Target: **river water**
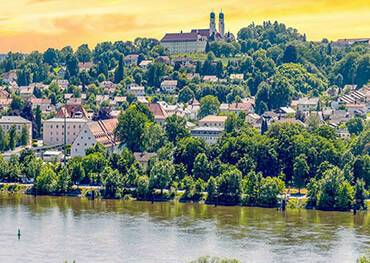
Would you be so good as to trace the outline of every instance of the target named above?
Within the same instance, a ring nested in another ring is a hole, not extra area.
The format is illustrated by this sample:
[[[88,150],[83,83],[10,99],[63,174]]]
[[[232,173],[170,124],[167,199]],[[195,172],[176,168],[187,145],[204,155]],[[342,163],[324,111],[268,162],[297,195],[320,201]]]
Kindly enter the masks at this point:
[[[68,197],[40,197],[0,194],[0,262],[73,262],[141,262],[187,262],[206,255],[235,258],[243,262],[355,262],[360,255],[370,254],[370,213],[353,214],[348,212],[328,212],[301,210],[289,210],[282,212],[272,209],[237,207],[216,207],[196,204],[166,203],[156,203],[132,201],[104,200],[90,200]],[[18,227],[21,231],[21,239],[16,238]]]

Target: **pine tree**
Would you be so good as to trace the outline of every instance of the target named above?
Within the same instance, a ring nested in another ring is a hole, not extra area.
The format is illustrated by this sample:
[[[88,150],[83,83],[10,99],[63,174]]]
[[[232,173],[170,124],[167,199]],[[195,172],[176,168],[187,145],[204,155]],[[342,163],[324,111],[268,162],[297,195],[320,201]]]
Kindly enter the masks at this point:
[[[118,67],[116,69],[114,73],[114,81],[115,83],[119,83],[123,80],[124,76],[124,67],[123,56],[120,56],[119,61]]]

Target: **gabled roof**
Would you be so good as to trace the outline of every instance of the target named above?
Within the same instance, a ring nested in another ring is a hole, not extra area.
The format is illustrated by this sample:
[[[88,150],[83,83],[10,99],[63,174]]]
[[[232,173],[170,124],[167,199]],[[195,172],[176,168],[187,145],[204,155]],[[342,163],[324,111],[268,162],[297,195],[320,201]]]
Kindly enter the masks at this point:
[[[198,33],[194,32],[189,32],[191,33],[166,33],[164,37],[162,38],[161,42],[190,42],[197,41],[198,39]]]
[[[167,115],[165,111],[162,106],[158,103],[149,103],[148,106],[149,110],[153,113],[155,120],[162,120],[166,119]]]
[[[69,118],[73,118],[77,116],[81,115],[82,118],[88,118],[88,115],[86,111],[81,105],[76,105],[69,104],[62,106],[55,116],[58,118],[65,118],[63,117]]]
[[[98,121],[89,122],[87,125],[89,130],[90,130],[98,143],[100,143],[106,147],[110,147],[115,145],[118,143],[117,142],[114,135],[114,131],[118,123],[118,120],[114,118],[115,119],[110,119]]]

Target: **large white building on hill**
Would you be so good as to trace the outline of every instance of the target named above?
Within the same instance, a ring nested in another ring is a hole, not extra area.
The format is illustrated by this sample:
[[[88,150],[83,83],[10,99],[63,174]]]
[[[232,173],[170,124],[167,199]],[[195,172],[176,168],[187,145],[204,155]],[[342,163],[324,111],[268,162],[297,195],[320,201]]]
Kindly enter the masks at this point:
[[[178,53],[185,53],[204,52],[208,41],[216,41],[220,40],[231,41],[235,39],[234,35],[231,32],[225,33],[224,13],[221,11],[219,14],[219,18],[218,31],[216,25],[216,16],[214,12],[210,12],[210,23],[208,29],[194,29],[190,32],[170,33],[166,33],[161,41],[161,45],[167,49],[171,54]]]

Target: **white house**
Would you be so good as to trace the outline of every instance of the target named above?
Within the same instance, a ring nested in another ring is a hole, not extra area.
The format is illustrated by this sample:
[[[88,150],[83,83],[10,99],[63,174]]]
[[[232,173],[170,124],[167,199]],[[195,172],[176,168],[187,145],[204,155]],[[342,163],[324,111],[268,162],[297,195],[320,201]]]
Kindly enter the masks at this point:
[[[98,121],[94,121],[86,123],[84,125],[77,137],[74,141],[72,145],[71,152],[71,157],[78,156],[84,156],[87,149],[99,143],[108,149],[112,149],[112,152],[118,148],[118,143],[115,138],[114,131],[118,123],[118,119],[108,119],[106,120]]]
[[[161,89],[163,92],[170,93],[174,93],[176,91],[177,85],[178,84],[177,80],[165,80],[163,81],[162,81],[161,85]]]
[[[58,145],[64,143],[64,123],[66,122],[66,144],[72,144],[77,137],[81,130],[87,122],[89,120],[82,118],[53,118],[48,120],[43,121],[43,141],[44,145]]]
[[[133,95],[137,97],[138,96],[145,96],[145,90],[144,86],[130,85],[128,89],[128,93]]]
[[[191,130],[191,135],[198,138],[202,139],[208,144],[215,144],[220,137],[221,137],[224,130],[223,128],[213,127],[197,127]]]
[[[32,122],[23,118],[19,116],[2,116],[0,119],[0,127],[4,133],[4,134],[10,130],[13,126],[15,127],[18,134],[22,133],[21,132],[24,127],[27,129],[28,133],[28,144],[29,146],[32,142]]]

